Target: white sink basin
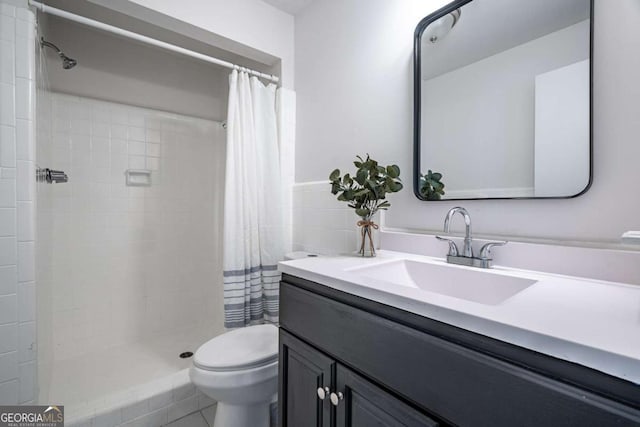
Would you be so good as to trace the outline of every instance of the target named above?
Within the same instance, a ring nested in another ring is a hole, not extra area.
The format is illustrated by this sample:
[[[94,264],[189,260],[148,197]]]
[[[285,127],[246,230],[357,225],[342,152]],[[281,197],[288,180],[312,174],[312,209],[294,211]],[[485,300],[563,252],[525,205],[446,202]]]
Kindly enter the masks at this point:
[[[367,266],[353,268],[348,271],[373,282],[404,286],[445,295],[487,305],[497,305],[527,288],[538,281],[532,279],[500,274],[487,270],[408,260],[397,260],[390,262]]]

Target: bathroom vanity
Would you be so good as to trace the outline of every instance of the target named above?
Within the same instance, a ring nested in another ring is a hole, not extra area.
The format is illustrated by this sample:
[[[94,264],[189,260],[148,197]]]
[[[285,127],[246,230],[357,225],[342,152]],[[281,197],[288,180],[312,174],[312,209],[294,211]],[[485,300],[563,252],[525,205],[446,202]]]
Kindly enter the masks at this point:
[[[427,257],[410,256],[400,259],[398,254],[384,251],[376,261],[346,257],[293,261],[281,264],[282,278],[280,293],[280,373],[279,406],[281,427],[321,426],[545,426],[640,426],[640,387],[637,382],[640,361],[615,349],[615,337],[597,338],[609,342],[596,349],[580,338],[565,339],[576,324],[553,321],[557,308],[551,300],[529,312],[522,307],[534,305],[542,293],[551,296],[546,284],[565,291],[571,287],[569,278],[500,271],[482,272],[484,278],[519,277],[532,282],[510,294],[510,285],[492,289],[489,281],[479,285],[490,297],[481,301],[463,289],[458,296],[447,295],[436,289],[414,289],[407,283],[396,286],[413,273],[429,274],[437,281],[437,268],[452,268],[456,281],[476,272],[467,267],[445,266]],[[635,290],[624,286],[611,292],[627,300]],[[585,292],[597,292],[604,283],[584,281]],[[578,324],[590,328],[581,318],[580,307],[573,314],[570,308],[565,310],[567,318],[575,315]],[[409,262],[429,264],[434,270],[416,270]],[[587,307],[596,322],[603,320],[593,307]],[[635,352],[638,335],[626,337]],[[616,321],[626,318],[625,306]],[[599,335],[603,329],[585,332]],[[637,306],[637,298],[628,307]],[[460,289],[453,281],[451,288]]]

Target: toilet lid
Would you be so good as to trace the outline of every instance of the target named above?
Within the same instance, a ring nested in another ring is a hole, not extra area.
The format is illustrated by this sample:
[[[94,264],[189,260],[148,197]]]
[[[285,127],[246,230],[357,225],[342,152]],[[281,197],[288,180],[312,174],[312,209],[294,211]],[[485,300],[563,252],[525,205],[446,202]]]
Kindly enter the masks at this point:
[[[196,352],[194,358],[194,364],[201,369],[216,371],[246,369],[261,366],[277,359],[278,353],[278,328],[270,324],[247,327],[231,331],[216,337],[202,345]]]

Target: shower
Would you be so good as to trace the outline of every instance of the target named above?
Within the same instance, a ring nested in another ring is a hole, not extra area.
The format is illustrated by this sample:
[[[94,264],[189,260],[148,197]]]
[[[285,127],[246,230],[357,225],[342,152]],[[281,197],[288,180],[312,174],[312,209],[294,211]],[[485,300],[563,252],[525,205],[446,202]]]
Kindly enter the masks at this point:
[[[62,60],[63,64],[63,68],[66,70],[73,68],[77,65],[77,60],[70,58],[63,53],[56,45],[47,41],[41,36],[40,42],[41,46],[45,46],[54,49]]]
[[[228,75],[203,64],[81,25],[68,25],[66,21],[40,15],[42,26],[36,38],[36,96],[37,120],[35,156],[42,169],[36,177],[38,255],[35,267],[40,285],[38,296],[38,399],[42,402],[63,402],[66,422],[74,425],[100,418],[120,417],[132,407],[149,406],[134,415],[143,425],[162,426],[182,415],[173,409],[176,404],[208,407],[214,403],[192,388],[187,371],[193,359],[183,357],[224,332],[222,280],[212,282],[211,277],[222,277],[222,226],[226,135],[218,120],[223,119]],[[105,52],[117,52],[121,61],[116,68],[89,66],[99,64]],[[154,409],[144,401],[170,393],[170,401],[158,400],[160,407]],[[125,60],[131,58],[146,58],[144,68]],[[209,107],[207,118],[197,117],[200,109],[192,105]],[[177,67],[161,68],[172,61]],[[196,95],[195,88],[200,88],[205,95]],[[81,58],[80,68],[73,58]],[[145,73],[151,67],[158,72]]]
[[[187,356],[224,332],[223,240],[226,134],[220,123],[226,118],[229,78],[227,71],[212,69],[210,63],[240,70],[237,65],[79,16],[69,26],[69,13],[63,12],[40,14],[40,34],[31,26],[31,40],[36,39],[35,71],[37,119],[35,157],[42,167],[33,194],[37,199],[35,225],[39,238],[36,243],[37,309],[37,402],[63,402],[66,422],[75,425],[106,419],[160,426],[184,416],[181,409],[213,411],[213,401],[192,385],[187,372],[194,360]],[[65,71],[77,65],[67,52],[85,64],[69,74]],[[252,74],[275,82],[279,78],[253,70]],[[104,62],[106,51],[114,61]],[[44,12],[56,11],[47,5]]]

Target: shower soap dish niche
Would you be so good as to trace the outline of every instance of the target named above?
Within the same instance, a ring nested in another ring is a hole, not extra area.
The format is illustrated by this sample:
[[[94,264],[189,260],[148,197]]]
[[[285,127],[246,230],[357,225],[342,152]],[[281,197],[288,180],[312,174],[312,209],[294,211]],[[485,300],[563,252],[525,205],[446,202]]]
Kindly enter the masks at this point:
[[[151,186],[151,175],[152,171],[144,169],[129,169],[125,171],[126,179],[126,185],[129,186],[143,187],[147,187]]]

